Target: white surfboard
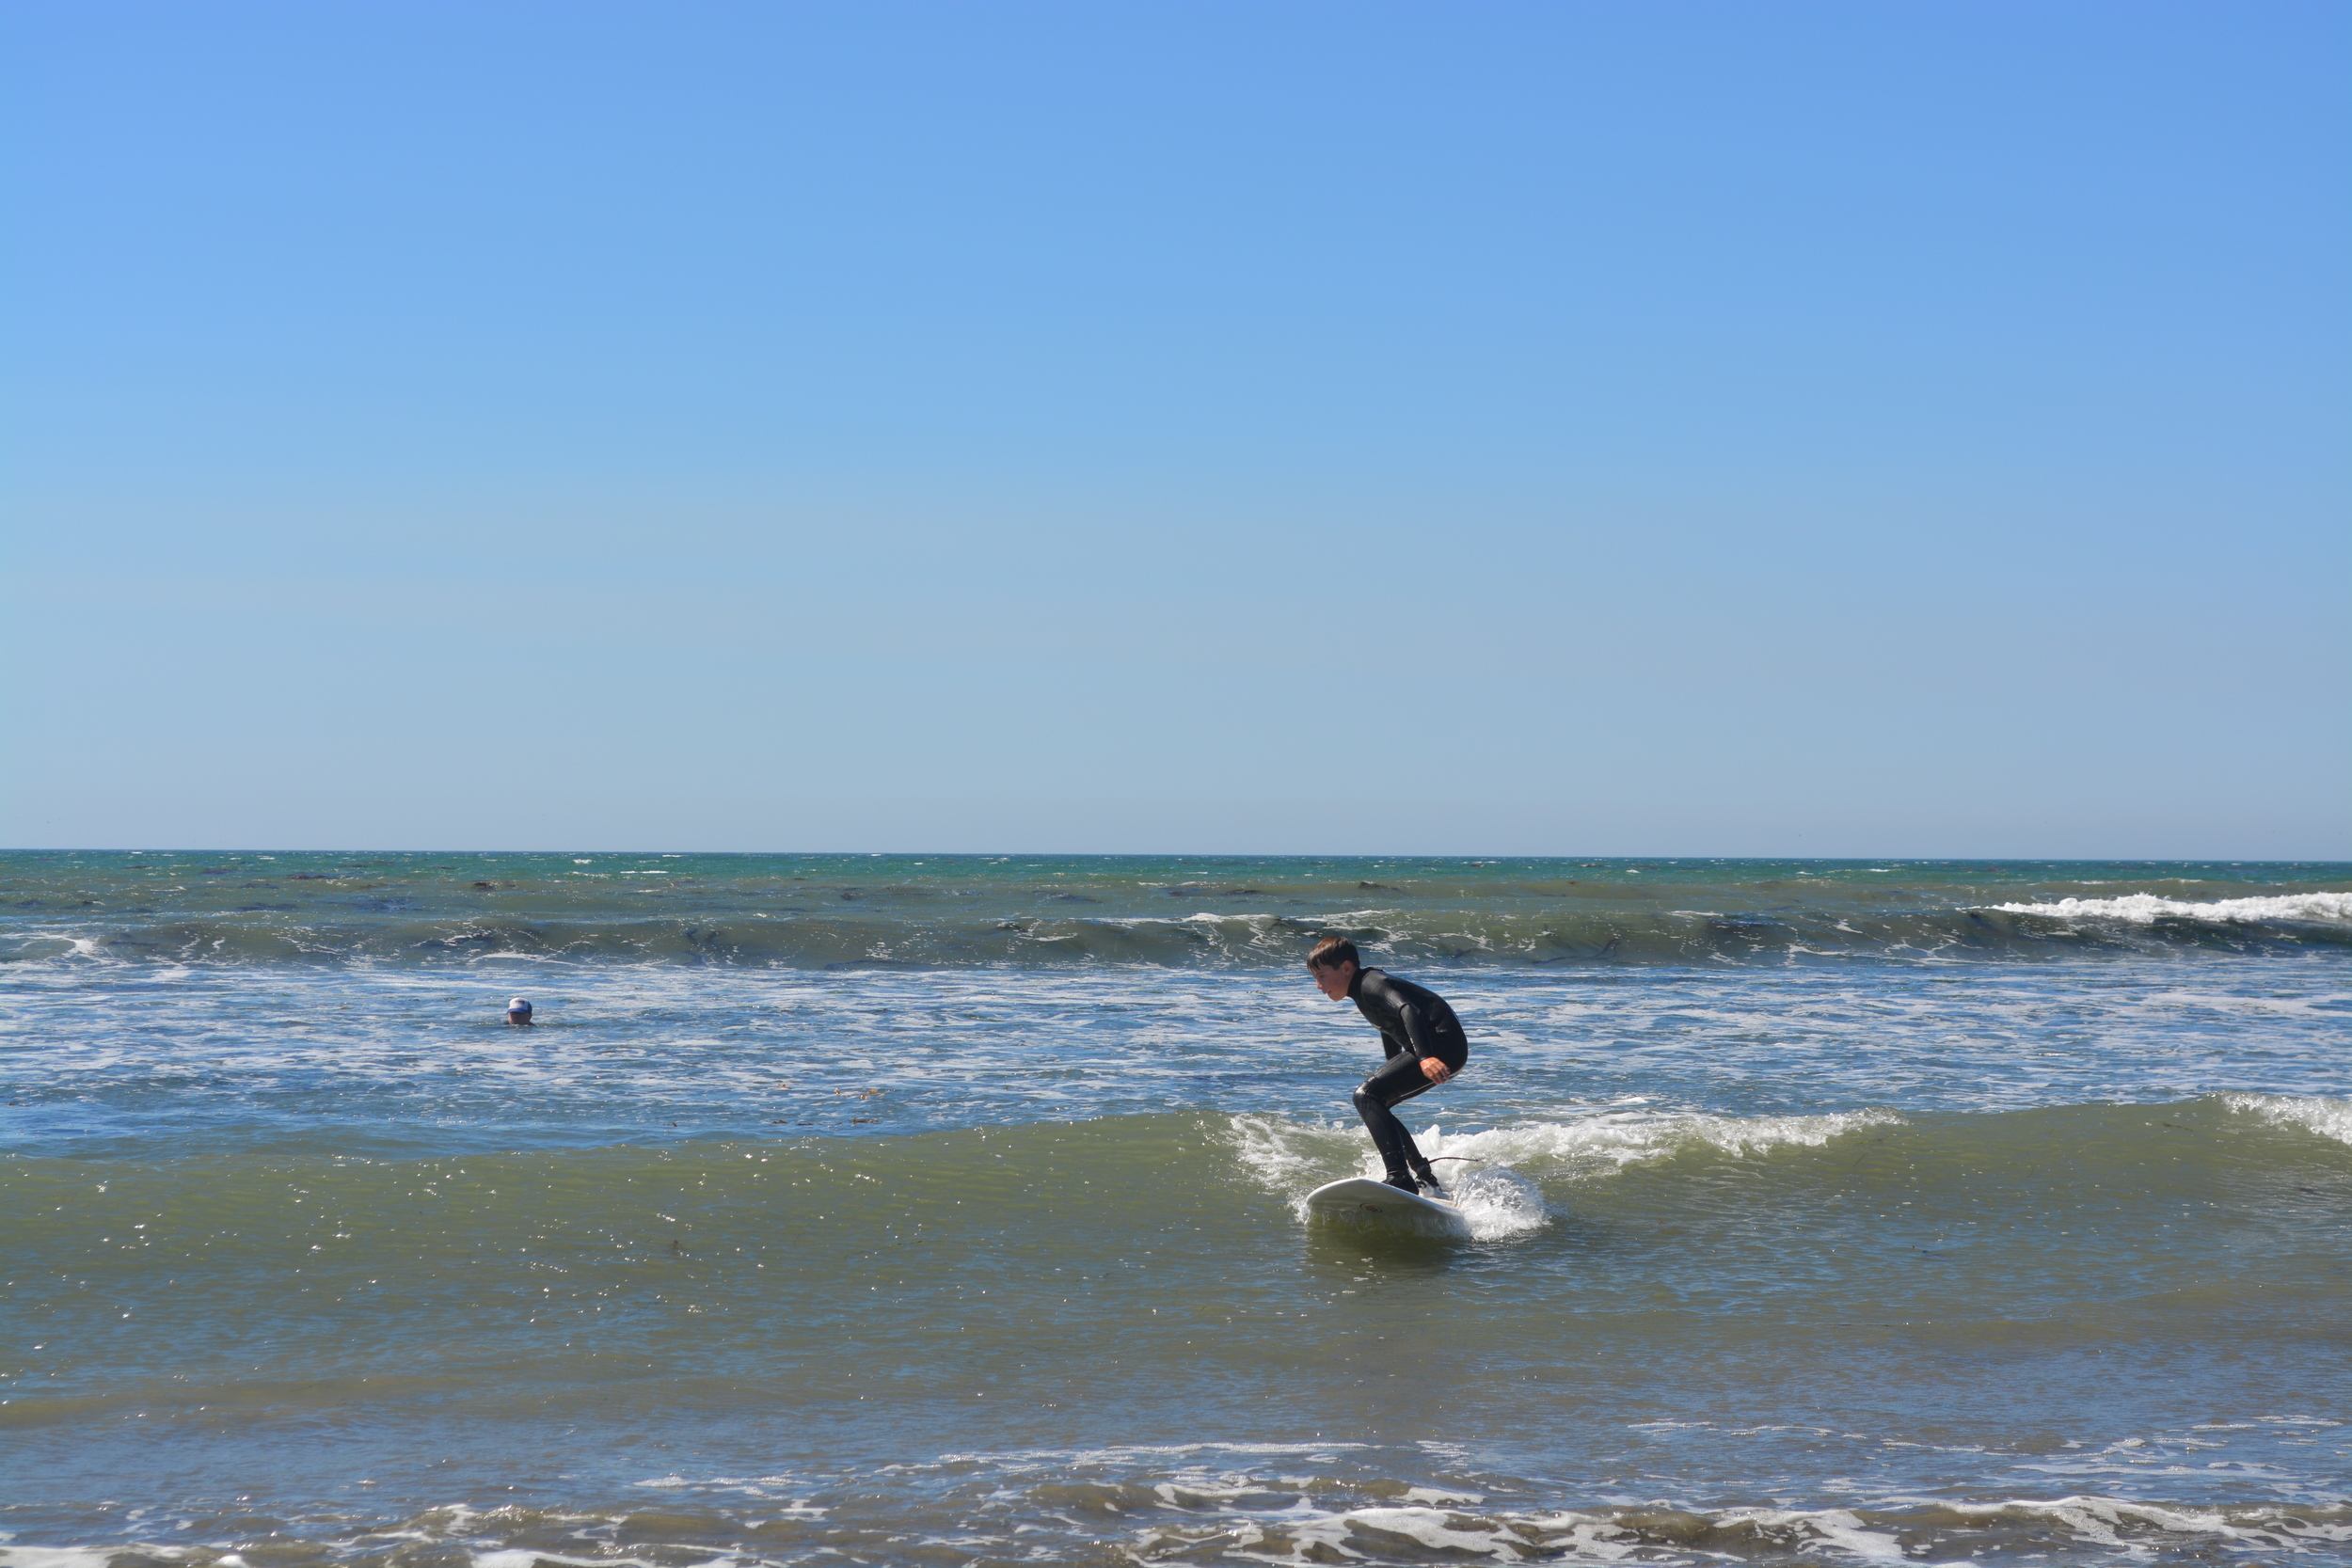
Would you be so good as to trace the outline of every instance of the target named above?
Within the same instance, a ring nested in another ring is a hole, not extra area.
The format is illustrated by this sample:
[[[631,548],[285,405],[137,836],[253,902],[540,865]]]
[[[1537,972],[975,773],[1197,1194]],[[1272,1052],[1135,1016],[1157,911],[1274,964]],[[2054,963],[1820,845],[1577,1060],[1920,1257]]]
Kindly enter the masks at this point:
[[[1453,1203],[1411,1194],[1369,1177],[1355,1177],[1327,1184],[1311,1193],[1306,1201],[1311,1219],[1386,1227],[1434,1234],[1467,1235],[1469,1227],[1459,1209]]]

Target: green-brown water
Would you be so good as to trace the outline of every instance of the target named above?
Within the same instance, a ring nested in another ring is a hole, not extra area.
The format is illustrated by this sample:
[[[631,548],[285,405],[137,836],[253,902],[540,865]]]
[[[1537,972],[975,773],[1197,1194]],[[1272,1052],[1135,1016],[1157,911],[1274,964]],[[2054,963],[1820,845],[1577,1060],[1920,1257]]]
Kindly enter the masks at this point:
[[[1626,892],[1656,863],[1234,863],[1183,881],[1160,863],[644,862],[691,884],[649,894],[435,856],[369,867],[279,857],[232,908],[221,856],[162,882],[148,857],[10,857],[5,1391],[7,1563],[401,1564],[750,1561],[2246,1560],[2352,1556],[2344,1433],[2352,1196],[2343,869],[1685,867],[1670,887]],[[1407,1117],[1453,1174],[1472,1234],[1448,1243],[1306,1226],[1297,1197],[1371,1162],[1345,1093],[1376,1058],[1370,1032],[1290,969],[1306,936],[1344,927],[1455,1001],[1473,1037],[1472,1069]],[[1096,900],[1094,948],[1059,950],[1065,895]],[[799,920],[803,935],[771,943],[661,937]],[[963,949],[1023,920],[1037,955]],[[517,990],[540,1006],[528,1032],[497,1022]],[[1216,897],[1290,902],[1234,916]]]

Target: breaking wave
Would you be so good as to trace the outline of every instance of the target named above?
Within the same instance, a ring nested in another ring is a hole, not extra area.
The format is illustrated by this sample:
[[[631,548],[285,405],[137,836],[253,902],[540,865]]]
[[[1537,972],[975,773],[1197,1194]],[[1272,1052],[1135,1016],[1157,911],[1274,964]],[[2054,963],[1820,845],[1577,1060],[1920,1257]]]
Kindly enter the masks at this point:
[[[2063,863],[1989,866],[1934,863],[1635,862],[982,857],[232,855],[208,865],[176,855],[0,853],[0,961],[183,964],[372,963],[417,966],[624,962],[818,968],[1122,965],[1194,968],[1292,966],[1320,935],[1342,933],[1384,961],[1425,967],[1840,963],[1859,958],[1963,960],[2209,952],[2252,954],[2352,949],[2352,865]]]
[[[1507,1506],[1477,1488],[1350,1473],[1349,1446],[1210,1443],[1131,1449],[946,1454],[935,1464],[899,1466],[899,1488],[817,1483],[794,1476],[647,1479],[644,1500],[577,1509],[439,1507],[410,1517],[310,1528],[244,1512],[216,1541],[135,1539],[90,1546],[0,1545],[0,1568],[261,1568],[264,1564],[437,1564],[446,1568],[666,1568],[693,1561],[767,1568],[805,1561],[1343,1562],[1380,1565],[1455,1561],[1688,1565],[1834,1560],[1890,1563],[1934,1560],[2179,1563],[2339,1558],[2352,1540],[2352,1510],[2341,1505],[2202,1507],[2088,1494],[1963,1500],[1888,1498],[1827,1509],[1647,1505]]]
[[[2310,925],[2352,925],[2352,894],[2322,892],[2296,895],[2194,901],[2144,894],[2105,898],[2068,897],[2047,903],[2010,903],[1993,906],[1999,911],[2065,921],[2115,922],[2141,927],[2172,921],[2247,927],[2290,927]]]
[[[1200,912],[1179,917],[918,919],[717,915],[706,919],[540,918],[288,922],[234,914],[160,922],[35,927],[0,934],[0,957],[20,961],[190,964],[375,963],[476,967],[508,962],[717,964],[825,969],[1118,964],[1181,968],[1291,967],[1320,935],[1346,934],[1378,962],[1480,967],[1831,962],[1877,958],[1944,960],[2022,959],[2198,951],[2255,954],[2352,946],[2352,894],[2194,904],[2151,896],[1869,914],[1851,911],[1759,912],[1557,911],[1537,914],[1486,911],[1363,910],[1327,915]]]

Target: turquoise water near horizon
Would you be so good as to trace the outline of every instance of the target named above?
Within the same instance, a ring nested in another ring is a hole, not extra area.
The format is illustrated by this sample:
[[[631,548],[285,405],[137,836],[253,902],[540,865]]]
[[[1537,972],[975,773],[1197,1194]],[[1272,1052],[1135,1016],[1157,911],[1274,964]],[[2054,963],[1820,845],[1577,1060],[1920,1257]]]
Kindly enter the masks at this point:
[[[2352,1386],[2352,865],[2323,863],[213,853],[0,854],[7,1465],[0,1565],[467,1565],[1071,1561],[2344,1560],[2352,1552],[2344,1389]],[[1297,973],[1306,946],[1333,929],[1454,1002],[1474,1040],[1471,1069],[1406,1117],[1451,1171],[1470,1233],[1438,1242],[1310,1227],[1296,1199],[1374,1162],[1346,1094],[1377,1058],[1372,1032]],[[514,993],[535,1001],[534,1028],[502,1024]]]

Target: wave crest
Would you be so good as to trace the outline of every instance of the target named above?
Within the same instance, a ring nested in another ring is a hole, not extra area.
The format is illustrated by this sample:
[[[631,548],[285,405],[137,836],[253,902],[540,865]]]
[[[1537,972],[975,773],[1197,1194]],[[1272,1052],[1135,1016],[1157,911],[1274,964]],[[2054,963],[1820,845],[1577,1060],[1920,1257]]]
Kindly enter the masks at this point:
[[[2064,920],[2108,921],[2147,927],[2168,920],[2237,926],[2306,923],[2352,924],[2352,893],[2319,892],[2295,895],[2195,901],[2141,894],[2105,898],[2068,897],[2044,903],[2006,903],[1990,907],[2002,911]]]
[[[410,966],[478,966],[503,962],[719,964],[806,969],[1126,965],[1185,969],[1291,968],[1321,934],[1345,934],[1376,963],[1513,968],[1717,964],[1819,964],[1864,959],[2037,959],[2202,949],[2239,954],[2352,946],[2352,894],[2314,894],[2198,904],[2154,895],[1887,912],[1557,910],[1541,913],[1474,909],[1365,910],[1321,917],[1269,911],[1149,916],[901,917],[722,912],[704,918],[421,916],[405,911],[372,920],[309,921],[243,911],[140,923],[25,926],[0,935],[0,962],[224,964],[357,962]]]
[[[2352,1100],[2314,1096],[2287,1096],[2233,1092],[2220,1096],[2221,1102],[2235,1111],[2255,1116],[2274,1126],[2298,1128],[2340,1143],[2352,1145]]]

